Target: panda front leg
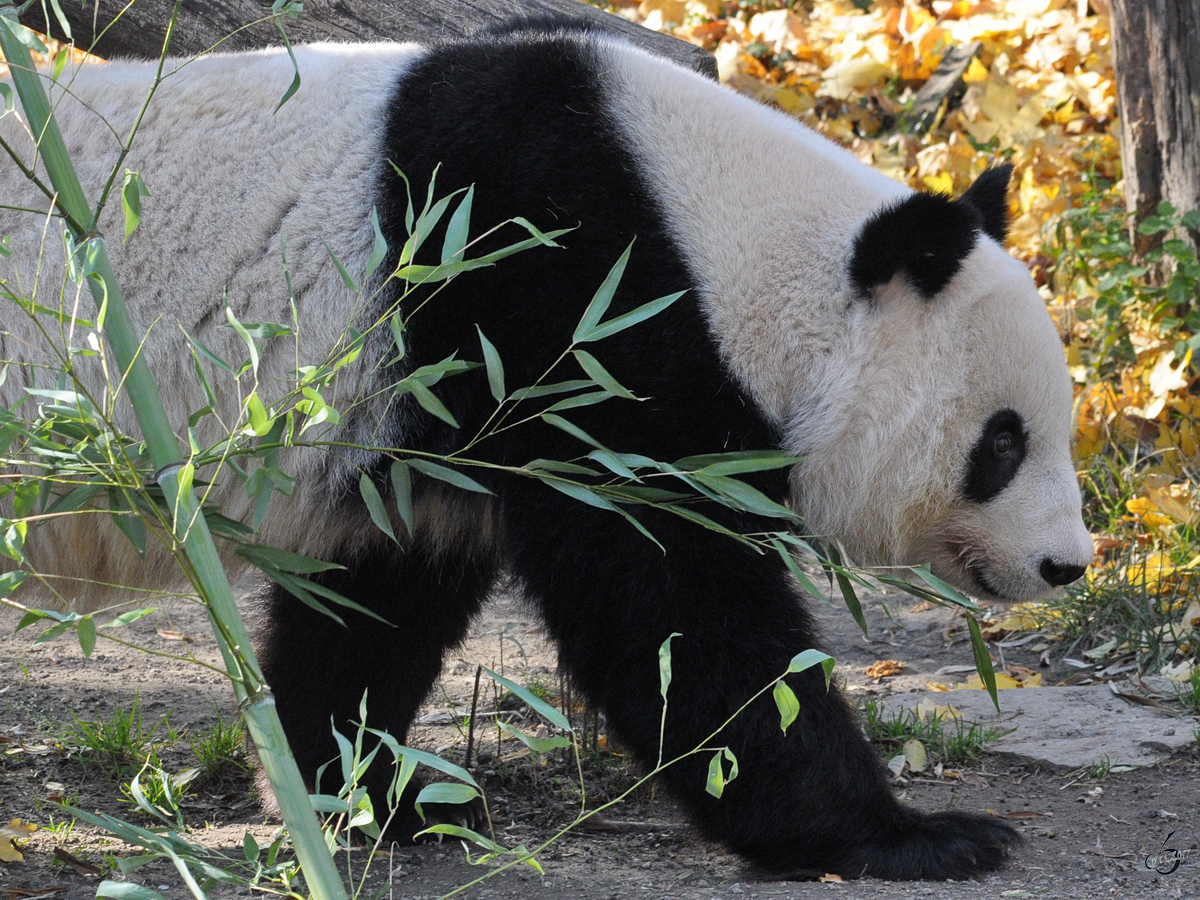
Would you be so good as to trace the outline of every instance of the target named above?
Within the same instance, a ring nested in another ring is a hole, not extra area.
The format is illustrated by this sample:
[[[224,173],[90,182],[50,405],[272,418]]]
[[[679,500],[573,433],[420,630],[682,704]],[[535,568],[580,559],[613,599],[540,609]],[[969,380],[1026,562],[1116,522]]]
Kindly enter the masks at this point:
[[[380,615],[389,625],[349,609],[329,604],[346,626],[308,607],[276,584],[264,590],[258,610],[257,647],[264,674],[275,696],[280,719],[301,772],[310,787],[315,787],[317,769],[339,756],[331,726],[353,739],[363,693],[367,693],[367,726],[387,731],[403,745],[411,722],[439,674],[445,651],[461,642],[495,579],[496,563],[490,554],[449,554],[418,539],[405,549],[379,543],[372,551],[341,560],[346,569],[323,573],[313,579]],[[426,807],[426,823],[417,814],[412,803],[421,785],[413,783],[401,798],[387,833],[398,840],[410,840],[415,832],[437,821],[457,821],[472,811],[460,806]],[[380,819],[384,819],[387,790],[395,771],[390,754],[383,748],[363,779]],[[335,761],[326,770],[319,790],[335,794],[341,782],[341,768]],[[260,770],[257,782],[266,807],[274,807],[269,786]]]
[[[800,715],[784,734],[769,692],[752,703],[713,740],[709,736],[749,698],[783,672],[794,655],[815,645],[813,625],[780,561],[663,513],[639,517],[666,549],[665,554],[616,516],[536,493],[533,488],[522,499],[506,498],[507,536],[513,566],[539,604],[560,651],[560,661],[590,698],[605,710],[614,735],[650,765],[658,756],[661,711],[657,649],[672,632],[672,671],[662,759],[682,758],[668,767],[662,779],[703,832],[760,865],[780,874],[810,872],[898,879],[966,878],[999,866],[1019,837],[996,818],[950,811],[926,815],[899,805],[890,789],[883,764],[835,686],[827,690],[819,668],[787,677],[800,702]],[[739,772],[719,800],[706,792],[706,774],[715,749],[726,745],[736,754]],[[707,752],[686,754],[703,745]]]

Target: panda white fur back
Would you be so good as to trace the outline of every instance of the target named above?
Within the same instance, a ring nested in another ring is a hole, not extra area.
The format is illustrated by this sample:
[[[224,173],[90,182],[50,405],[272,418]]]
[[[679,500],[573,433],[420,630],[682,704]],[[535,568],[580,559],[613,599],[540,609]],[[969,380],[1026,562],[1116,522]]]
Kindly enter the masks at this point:
[[[291,320],[279,249],[282,236],[299,311],[302,361],[322,358],[359,311],[324,249],[326,240],[353,273],[363,270],[372,242],[369,210],[377,208],[393,262],[403,239],[403,186],[388,162],[400,165],[421,197],[436,165],[440,192],[475,184],[472,232],[518,214],[547,229],[576,225],[559,250],[533,250],[453,282],[411,326],[407,367],[478,354],[477,324],[500,350],[511,385],[531,383],[562,350],[604,273],[634,236],[634,250],[611,314],[688,286],[691,291],[656,319],[595,346],[602,363],[646,402],[612,401],[571,411],[571,419],[611,448],[670,460],[698,453],[780,446],[805,457],[789,474],[752,475],[753,484],[782,500],[789,493],[813,533],[839,539],[860,564],[924,563],[967,592],[1009,600],[1030,598],[1080,575],[1091,556],[1070,455],[1071,388],[1055,330],[1025,270],[1001,249],[1007,169],[988,173],[958,202],[911,193],[793,121],[674,65],[581,27],[527,24],[449,44],[298,47],[303,88],[273,115],[292,68],[281,51],[211,57],[179,67],[155,96],[127,167],[140,170],[151,192],[137,233],[108,245],[134,315],[177,428],[203,403],[180,326],[227,357],[239,357],[237,338],[224,327],[223,296],[243,322]],[[284,458],[298,485],[291,501],[278,498],[262,529],[264,542],[344,564],[319,579],[401,626],[392,630],[351,614],[344,630],[275,589],[263,589],[258,607],[261,657],[297,758],[308,776],[336,753],[328,722],[353,720],[364,688],[370,688],[371,718],[403,740],[413,714],[503,567],[517,576],[558,644],[561,665],[607,713],[611,730],[644,760],[658,752],[657,646],[677,631],[666,755],[688,751],[817,637],[782,563],[652,509],[636,512],[667,550],[665,555],[616,516],[579,505],[532,480],[471,471],[496,493],[495,501],[422,480],[414,484],[418,523],[400,549],[375,530],[353,486],[364,471],[386,492],[387,453],[305,451]],[[718,802],[704,792],[706,763],[686,760],[663,779],[705,832],[773,871],[815,870],[896,878],[966,877],[1000,865],[1017,835],[1002,822],[957,811],[923,815],[899,806],[845,703],[812,672],[790,677],[802,714],[784,736],[769,700],[754,704],[721,735],[737,753],[741,773]],[[84,105],[103,112],[123,136],[153,74],[150,66],[116,63],[80,69],[59,109],[68,144],[93,198],[116,155],[116,138]],[[457,432],[385,391],[343,421],[345,442],[447,453],[461,443]],[[73,534],[59,529],[28,543],[46,568],[123,583],[136,580],[133,554],[93,516]],[[573,459],[587,449],[558,429],[535,425],[483,442],[479,457],[517,467],[537,457]],[[440,396],[470,435],[493,409],[480,371],[439,383]],[[342,400],[373,394],[408,370],[382,363],[389,348],[372,341],[338,387]],[[22,284],[31,285],[45,217],[0,212]],[[264,381],[287,384],[298,356],[293,343],[272,341],[260,366]],[[5,313],[0,357],[35,357],[29,325]],[[35,207],[37,198],[12,166],[0,168],[0,200]],[[228,514],[249,517],[244,490],[234,479],[216,488]],[[21,398],[29,375],[14,367],[0,397],[8,407]],[[732,527],[754,532],[767,526],[750,516],[706,509]],[[101,230],[120,234],[119,210],[110,206]],[[27,148],[10,118],[0,122],[6,140]],[[394,824],[399,835],[417,828],[411,809]],[[367,786],[381,791],[388,773],[371,772]],[[80,590],[78,600],[95,604],[103,592]],[[61,258],[53,227],[46,258]]]
[[[207,402],[192,369],[190,345],[181,328],[226,359],[243,359],[246,353],[222,312],[226,301],[242,322],[292,321],[280,239],[285,235],[290,279],[297,298],[300,341],[264,343],[259,372],[266,398],[286,394],[298,359],[310,363],[323,360],[355,315],[355,296],[348,291],[322,244],[326,241],[350,271],[363,272],[375,238],[369,219],[374,195],[351,187],[376,181],[385,162],[379,154],[386,105],[404,71],[421,52],[417,45],[383,44],[327,44],[296,47],[297,63],[314,87],[296,94],[276,115],[271,114],[295,73],[286,53],[271,51],[172,61],[123,167],[140,173],[152,192],[142,224],[125,243],[119,195],[109,204],[100,225],[114,269],[129,295],[131,316],[139,333],[151,333],[144,353],[163,390],[169,420],[180,424]],[[98,197],[154,79],[155,67],[135,61],[85,66],[48,87],[85,196]],[[27,548],[36,567],[67,579],[54,585],[80,609],[115,599],[105,585],[160,586],[179,571],[172,558],[151,544],[145,565],[124,536],[101,518],[87,516],[66,534],[55,523]],[[331,531],[348,532],[354,525],[328,496],[313,488],[329,469],[324,453],[300,448],[289,458],[288,469],[301,486],[286,514],[267,517],[262,541],[317,556],[329,548],[325,529],[295,526],[320,521]],[[58,296],[65,270],[59,228],[39,216],[5,213],[0,221],[13,246],[15,281],[31,294],[40,267],[39,297]],[[0,334],[0,359],[25,359],[47,351],[32,319],[7,311]],[[32,209],[46,206],[44,198],[13,166],[4,166],[3,202]],[[224,480],[212,498],[233,518],[247,522],[253,504],[236,480]],[[0,134],[28,160],[34,157],[31,137],[14,116],[0,121]],[[30,373],[14,368],[0,391],[0,402],[11,407],[31,384]],[[240,397],[217,379],[219,411],[225,422],[237,421]],[[99,367],[77,359],[95,396],[100,396],[105,378]],[[131,406],[121,401],[114,414],[125,433],[139,433]],[[197,426],[201,442],[219,438],[216,422],[206,418]],[[235,569],[246,562],[230,554],[225,561]],[[91,298],[84,289],[82,309],[91,310]],[[92,548],[86,557],[74,551],[80,545]]]

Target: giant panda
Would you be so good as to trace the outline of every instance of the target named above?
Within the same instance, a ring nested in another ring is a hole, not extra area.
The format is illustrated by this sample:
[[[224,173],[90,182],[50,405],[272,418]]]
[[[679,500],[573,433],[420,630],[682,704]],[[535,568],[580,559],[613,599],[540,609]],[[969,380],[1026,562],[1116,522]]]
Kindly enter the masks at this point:
[[[573,24],[527,24],[439,44],[320,44],[295,48],[302,89],[274,112],[294,73],[286,52],[273,50],[169,64],[126,161],[148,185],[141,227],[124,242],[115,202],[100,223],[177,430],[204,404],[184,331],[230,359],[240,356],[222,304],[244,322],[290,322],[293,295],[301,337],[265,344],[259,370],[263,384],[293,381],[296,359],[321,359],[347,324],[392,302],[394,282],[359,295],[347,290],[324,244],[353,272],[362,272],[375,242],[372,209],[390,248],[385,273],[405,240],[406,181],[419,201],[435,172],[439,192],[474,185],[473,234],[520,214],[543,230],[569,227],[558,248],[536,248],[450,282],[409,325],[407,355],[372,337],[338,384],[341,400],[360,399],[333,437],[343,443],[443,454],[462,446],[495,409],[482,367],[436,385],[459,430],[385,389],[414,368],[450,357],[480,361],[479,328],[501,353],[510,385],[532,384],[565,349],[588,301],[626,246],[633,248],[610,315],[682,289],[687,293],[657,317],[593,347],[602,364],[639,398],[578,407],[565,415],[606,447],[668,461],[703,453],[780,447],[800,459],[789,470],[752,476],[753,484],[802,515],[807,533],[841,544],[856,563],[875,567],[930,563],[936,575],[986,601],[1026,601],[1080,577],[1092,554],[1071,457],[1071,389],[1058,334],[1024,267],[1005,252],[1007,167],[988,169],[959,199],[911,192],[786,116],[617,39]],[[368,688],[370,721],[403,741],[416,710],[502,572],[512,573],[557,644],[561,666],[605,713],[612,732],[644,762],[658,757],[660,712],[658,647],[675,632],[664,758],[692,749],[801,651],[819,644],[813,617],[781,560],[654,508],[630,508],[658,545],[613,513],[585,505],[530,478],[471,468],[490,496],[418,478],[413,533],[395,544],[374,526],[357,488],[365,472],[387,497],[390,454],[332,448],[284,453],[295,493],[276,497],[259,533],[262,542],[342,564],[315,578],[393,624],[339,609],[344,627],[266,585],[253,605],[260,657],[297,760],[308,778],[337,753],[329,722],[347,728]],[[905,879],[965,878],[1000,866],[1019,836],[998,819],[957,809],[925,814],[897,803],[880,762],[839,692],[813,670],[787,678],[800,701],[799,719],[783,734],[771,700],[760,698],[720,733],[741,769],[719,800],[705,792],[707,758],[687,757],[661,778],[701,831],[766,869]],[[152,81],[154,66],[113,61],[66,73],[53,88],[59,120],[89,196],[96,197]],[[30,537],[28,552],[44,569],[110,583],[162,582],[168,570],[152,552],[144,562],[96,515]],[[12,241],[5,281],[24,290],[61,255],[61,240],[45,216],[4,209],[0,228]],[[570,434],[537,421],[479,442],[471,456],[515,468],[537,458],[576,460],[592,449]],[[0,357],[36,362],[38,345],[25,317],[4,312]],[[250,521],[252,508],[238,479],[226,476],[209,491],[227,515]],[[15,166],[1,166],[6,207],[46,208]],[[747,534],[778,526],[749,515],[701,507],[705,514]],[[12,408],[37,374],[12,366],[0,398]],[[11,114],[0,123],[8,143],[29,153],[30,142]],[[108,597],[93,584],[61,591],[92,607]],[[408,803],[392,831],[410,837],[421,825]],[[502,229],[475,248],[480,254],[514,238]],[[376,766],[366,784],[380,793],[390,773]],[[228,417],[239,400],[227,387],[218,409]],[[568,359],[553,378],[582,377]],[[126,403],[114,411],[134,431]]]

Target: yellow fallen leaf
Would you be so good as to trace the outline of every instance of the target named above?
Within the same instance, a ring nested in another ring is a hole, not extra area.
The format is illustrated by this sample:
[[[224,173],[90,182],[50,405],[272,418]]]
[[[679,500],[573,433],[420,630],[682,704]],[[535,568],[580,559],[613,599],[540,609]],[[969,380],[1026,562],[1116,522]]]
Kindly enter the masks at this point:
[[[774,93],[772,99],[781,109],[795,116],[801,116],[815,106],[816,100],[806,92],[800,92],[786,88],[778,88]]]
[[[822,82],[816,93],[817,96],[829,96],[842,100],[849,99],[856,89],[870,86],[881,80],[889,71],[887,66],[881,64],[869,55],[864,55],[834,63],[822,72]]]
[[[922,722],[930,718],[934,721],[940,721],[946,718],[952,718],[957,719],[962,717],[962,713],[950,704],[938,704],[927,698],[920,701],[916,709],[918,717]]]
[[[37,830],[38,826],[30,822],[24,823],[18,818],[13,818],[7,826],[0,826],[0,861],[9,862],[23,861],[23,855],[17,848],[15,841],[25,841]]]
[[[914,772],[924,772],[928,767],[928,759],[926,749],[920,740],[914,738],[905,742],[902,749],[904,756],[910,770]]]
[[[1014,678],[1002,673],[996,673],[995,676],[997,690],[1003,690],[1020,688],[1021,684]],[[986,690],[985,686],[980,676],[977,673],[972,675],[961,685],[955,688],[961,690]]]
[[[934,193],[945,194],[950,195],[953,191],[953,180],[950,174],[945,172],[935,175],[927,175],[922,179],[925,185]]]
[[[962,77],[962,81],[969,84],[986,82],[988,75],[988,69],[979,61],[978,57],[974,57]]]
[[[1187,525],[1192,524],[1197,520],[1197,511],[1190,509],[1164,489],[1160,489],[1147,485],[1146,490],[1147,497],[1158,510],[1166,514],[1179,523]]]
[[[1172,518],[1160,511],[1156,503],[1149,497],[1138,497],[1127,500],[1126,505],[1129,515],[1125,518],[1140,523],[1145,527],[1152,528],[1171,526],[1175,523]]]

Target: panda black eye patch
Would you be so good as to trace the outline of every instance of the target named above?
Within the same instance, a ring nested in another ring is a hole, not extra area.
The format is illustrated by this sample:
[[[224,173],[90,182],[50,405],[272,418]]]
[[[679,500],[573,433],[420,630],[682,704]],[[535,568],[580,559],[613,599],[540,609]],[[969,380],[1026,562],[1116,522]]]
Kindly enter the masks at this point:
[[[1014,478],[1026,454],[1026,434],[1022,418],[1015,411],[1006,408],[998,411],[991,416],[985,425],[981,435],[971,450],[963,485],[963,492],[966,498],[975,502],[986,502],[1001,492]]]

